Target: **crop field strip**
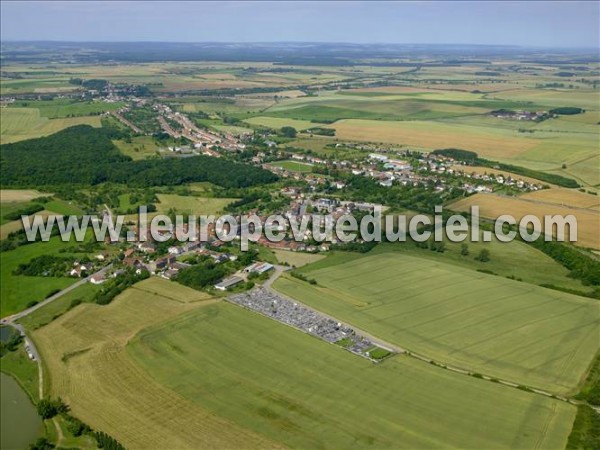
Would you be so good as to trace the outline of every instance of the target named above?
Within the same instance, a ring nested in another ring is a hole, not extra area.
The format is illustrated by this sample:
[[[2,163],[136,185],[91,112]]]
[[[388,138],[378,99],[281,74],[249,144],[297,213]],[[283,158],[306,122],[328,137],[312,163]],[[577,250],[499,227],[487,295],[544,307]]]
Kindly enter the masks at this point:
[[[455,211],[470,211],[470,206],[478,206],[480,216],[493,220],[504,214],[511,214],[518,222],[523,216],[531,214],[539,218],[543,226],[543,215],[574,215],[577,219],[577,241],[575,245],[600,249],[600,235],[598,231],[600,227],[600,213],[597,208],[588,208],[584,207],[574,208],[556,203],[560,201],[555,199],[551,202],[544,202],[526,197],[505,197],[497,195],[480,193],[457,201],[447,206],[448,209]],[[562,193],[556,199],[565,198]],[[547,199],[552,200],[550,195]]]
[[[565,403],[452,373],[400,355],[375,366],[368,362],[272,320],[225,303],[219,303],[192,312],[143,331],[134,339],[128,349],[138,363],[160,383],[170,387],[185,397],[236,423],[257,431],[276,441],[297,448],[334,448],[349,447],[394,448],[400,443],[407,447],[440,447],[487,448],[501,446],[560,448],[575,408]],[[494,416],[502,411],[512,411],[496,422]],[[364,420],[367,409],[378,421]],[[489,409],[487,402],[494,402],[494,409]],[[515,403],[526,402],[515,409]],[[436,427],[429,426],[434,419]]]
[[[319,283],[318,288],[291,278],[281,278],[273,286],[283,293],[387,341],[442,362],[472,371],[561,394],[573,392],[598,349],[597,330],[600,323],[600,307],[596,301],[557,292],[440,263],[434,263],[407,255],[385,254],[356,258],[349,262],[325,268],[321,261],[321,268],[313,270],[308,265],[302,269]]]
[[[100,116],[86,116],[50,119],[41,117],[37,109],[29,108],[0,108],[1,135],[0,142],[2,144],[50,135],[64,129],[72,126],[84,124],[99,127],[101,127]]]

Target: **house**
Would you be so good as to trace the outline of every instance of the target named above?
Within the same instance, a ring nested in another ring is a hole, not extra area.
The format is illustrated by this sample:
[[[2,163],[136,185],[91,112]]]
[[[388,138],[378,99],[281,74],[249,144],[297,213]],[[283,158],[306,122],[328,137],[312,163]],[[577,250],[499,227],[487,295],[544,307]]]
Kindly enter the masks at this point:
[[[368,156],[369,159],[378,161],[383,162],[387,161],[388,159],[388,157],[387,156],[375,153],[370,153]]]
[[[176,257],[171,255],[172,256],[167,256],[156,260],[155,265],[156,269],[160,269],[165,268],[171,264],[175,263],[176,261]]]
[[[162,277],[167,279],[171,279],[176,275],[178,271],[173,269],[168,269],[161,274]]]
[[[156,247],[153,243],[149,242],[143,242],[139,244],[138,245],[138,249],[143,252],[146,253],[153,253],[156,251]]]
[[[99,273],[92,275],[90,278],[90,282],[95,285],[101,284],[102,283],[106,281],[106,277],[104,273]]]
[[[200,243],[197,241],[191,241],[186,243],[185,243],[183,248],[184,252],[189,252],[197,249],[200,247]]]
[[[226,291],[227,289],[232,287],[242,282],[243,280],[242,278],[235,276],[231,277],[223,280],[219,283],[214,286],[217,289],[222,291]]]
[[[183,249],[180,247],[176,246],[172,246],[168,248],[168,253],[171,255],[178,255],[182,253],[183,253]]]
[[[103,252],[95,256],[97,260],[101,261],[105,261],[108,257],[109,256],[108,253]]]

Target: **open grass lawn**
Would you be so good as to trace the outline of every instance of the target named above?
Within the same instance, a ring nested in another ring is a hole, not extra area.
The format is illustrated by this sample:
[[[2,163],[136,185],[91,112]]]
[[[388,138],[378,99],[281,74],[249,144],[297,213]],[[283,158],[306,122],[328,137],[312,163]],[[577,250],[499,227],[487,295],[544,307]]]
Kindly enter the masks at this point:
[[[406,357],[397,356],[377,365],[264,317],[226,303],[218,303],[207,306],[144,330],[132,340],[127,352],[154,380],[197,405],[237,425],[292,448],[534,448],[563,448],[575,414],[575,408],[570,405],[495,384],[452,373]]]
[[[222,211],[225,206],[232,202],[238,200],[233,198],[220,198],[206,197],[184,196],[173,194],[157,194],[159,201],[157,208],[160,213],[167,213],[170,209],[174,209],[181,213],[200,215],[205,215],[216,214]]]
[[[123,140],[115,140],[114,142],[121,152],[135,160],[144,159],[149,157],[156,156],[159,147],[156,143],[155,139],[151,136],[138,136],[131,138],[131,143]]]
[[[477,102],[470,104],[453,104],[449,102],[433,102],[393,97],[360,98],[347,96],[327,101],[316,101],[312,103],[308,102],[284,110],[284,105],[273,107],[263,112],[267,116],[303,120],[312,120],[328,122],[344,119],[399,120],[423,120],[438,119],[485,113],[489,110],[485,108],[486,104],[482,103],[483,108],[478,106]]]
[[[543,227],[543,215],[574,215],[577,219],[577,241],[575,245],[600,249],[600,213],[597,209],[571,208],[566,205],[558,204],[556,200],[552,202],[543,202],[535,198],[519,197],[504,197],[493,194],[485,194],[479,193],[448,205],[448,209],[456,211],[469,211],[471,206],[479,206],[480,215],[485,218],[494,219],[504,214],[510,214],[518,221],[525,215],[532,214],[539,217]]]
[[[2,144],[50,135],[66,128],[77,125],[85,124],[100,128],[101,124],[100,116],[89,116],[49,119],[45,117],[41,117],[39,110],[32,108],[0,108],[0,143]]]
[[[16,213],[17,212],[32,205],[32,203],[27,201],[20,202],[4,202],[0,203],[0,226],[12,221],[11,219],[6,217],[7,215]]]
[[[453,364],[470,370],[559,393],[574,392],[599,348],[600,305],[597,301],[473,271],[453,265],[402,254],[390,253],[353,257],[344,263],[344,254],[300,269],[319,283],[316,287],[290,277],[279,279],[274,287],[286,294],[397,345],[448,364]]]
[[[41,94],[46,93],[59,93],[76,91],[77,87],[69,83],[69,77],[58,77],[48,78],[43,75],[40,76],[35,78],[7,80],[3,79],[0,85],[0,94],[9,96],[13,94],[30,93],[37,93]]]
[[[598,90],[582,89],[572,90],[574,89],[521,89],[517,89],[487,94],[487,98],[514,101],[530,101],[547,108],[565,106],[579,107],[588,110],[596,110],[600,109],[600,93]]]
[[[12,233],[21,230],[23,227],[21,219],[10,221],[3,221],[2,225],[0,225],[0,239],[4,239],[8,237],[10,233]],[[46,210],[41,210],[43,211],[36,212],[35,215],[39,215],[45,218],[50,215],[54,215],[54,213],[50,211]],[[32,220],[34,215],[27,216]]]
[[[13,352],[8,352],[1,360],[1,371],[12,376],[18,381],[20,385],[34,402],[39,400],[39,380],[37,363],[30,359],[22,347]]]
[[[311,172],[313,165],[307,164],[292,160],[285,160],[283,161],[276,161],[270,164],[276,167],[280,167],[287,170],[292,171],[304,173]]]
[[[193,309],[205,307],[202,302],[184,302],[188,298],[204,294],[162,279],[155,278],[143,281],[119,296],[109,305],[82,304],[49,324],[35,331],[33,337],[43,357],[49,377],[49,393],[53,396],[60,396],[70,405],[73,414],[96,429],[105,430],[128,448],[195,448],[272,448],[276,446],[265,438],[220,417],[198,404],[157,382],[130,357],[125,346],[137,333],[148,326],[161,323]],[[167,291],[175,300],[163,296],[157,291]],[[174,347],[173,355],[185,356]],[[208,298],[205,303],[213,302]]]
[[[297,267],[301,267],[308,264],[313,263],[322,259],[326,256],[319,254],[305,253],[299,252],[295,252],[283,250],[273,250],[273,252],[280,263],[286,263],[291,266]]]

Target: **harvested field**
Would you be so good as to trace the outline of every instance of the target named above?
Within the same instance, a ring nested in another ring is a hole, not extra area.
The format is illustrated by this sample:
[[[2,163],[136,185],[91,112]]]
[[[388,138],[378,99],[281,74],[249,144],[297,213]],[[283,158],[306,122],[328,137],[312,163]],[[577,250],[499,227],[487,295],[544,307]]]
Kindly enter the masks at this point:
[[[556,204],[564,206],[591,209],[600,212],[600,196],[582,192],[572,189],[566,189],[556,188],[554,189],[548,189],[532,192],[530,192],[520,196],[519,198],[529,200],[539,201],[539,202]]]
[[[329,127],[336,129],[336,136],[342,140],[347,140],[377,142],[414,146],[431,149],[448,148],[460,148],[474,151],[484,157],[495,159],[502,159],[513,158],[526,151],[535,147],[540,143],[533,138],[517,136],[516,133],[490,128],[473,127],[465,125],[454,125],[435,122],[417,121],[395,122],[387,121],[355,120],[340,120]]]
[[[449,205],[448,208],[455,211],[469,211],[471,206],[479,206],[480,214],[484,218],[495,219],[502,214],[510,214],[518,221],[525,215],[532,214],[538,217],[543,224],[543,215],[574,215],[577,219],[578,232],[576,245],[600,249],[600,216],[600,212],[596,209],[573,208],[555,203],[545,202],[535,199],[520,197],[505,197],[493,194],[486,194],[480,193],[460,200]]]
[[[43,193],[39,191],[31,189],[2,189],[0,192],[0,202],[23,202],[35,199],[36,198],[44,196],[50,196],[53,194],[47,193]]]
[[[126,349],[127,343],[140,331],[148,326],[159,323],[196,308],[203,308],[210,300],[200,303],[186,303],[169,299],[157,293],[150,295],[148,291],[158,290],[155,280],[147,280],[117,297],[110,305],[102,306],[87,304],[81,305],[46,326],[35,331],[33,335],[50,374],[49,391],[51,396],[61,396],[71,407],[73,414],[96,429],[106,430],[129,449],[156,448],[272,448],[277,446],[268,440],[212,413],[201,405],[191,401],[163,384],[159,383],[132,361]],[[197,292],[180,286],[176,295],[187,295],[183,291],[195,296]],[[170,288],[174,285],[165,280],[158,280]]]

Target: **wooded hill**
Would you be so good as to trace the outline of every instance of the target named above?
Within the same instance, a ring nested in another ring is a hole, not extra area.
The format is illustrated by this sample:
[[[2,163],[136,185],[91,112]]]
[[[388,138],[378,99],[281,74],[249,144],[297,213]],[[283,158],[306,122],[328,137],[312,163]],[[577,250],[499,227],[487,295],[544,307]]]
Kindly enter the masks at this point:
[[[260,168],[212,157],[198,156],[183,158],[152,159],[136,161],[121,153],[113,143],[107,130],[82,125],[69,128],[49,136],[0,146],[1,182],[2,187],[28,187],[68,185],[73,186],[86,186],[109,182],[124,184],[134,187],[144,187],[166,185],[179,185],[184,183],[207,181],[223,187],[238,188],[274,182],[278,176]]]

